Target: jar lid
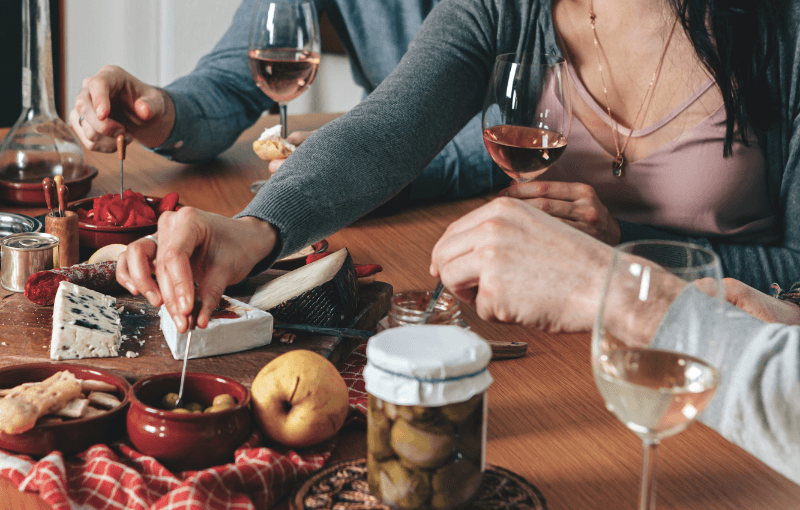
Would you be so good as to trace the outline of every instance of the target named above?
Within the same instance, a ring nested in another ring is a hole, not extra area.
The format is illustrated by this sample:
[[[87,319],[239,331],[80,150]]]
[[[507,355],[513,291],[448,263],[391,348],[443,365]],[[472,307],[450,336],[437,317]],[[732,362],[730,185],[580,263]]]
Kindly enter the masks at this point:
[[[32,251],[49,248],[59,244],[59,238],[51,234],[35,232],[31,233],[23,232],[9,235],[2,239],[2,246],[13,250],[26,251]]]
[[[364,370],[364,377],[367,391],[381,400],[400,405],[438,406],[467,400],[477,394],[484,392],[493,381],[486,367],[491,358],[491,350],[488,344],[475,333],[460,327],[448,325],[410,325],[383,331],[372,337],[367,346],[367,364]]]

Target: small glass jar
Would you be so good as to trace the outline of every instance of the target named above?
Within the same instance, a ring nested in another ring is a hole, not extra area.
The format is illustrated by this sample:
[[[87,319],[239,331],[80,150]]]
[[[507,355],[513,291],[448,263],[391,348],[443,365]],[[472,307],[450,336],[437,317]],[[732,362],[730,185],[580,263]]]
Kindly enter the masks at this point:
[[[429,290],[413,290],[395,293],[392,297],[390,307],[386,317],[379,322],[377,330],[381,331],[385,329],[417,324],[421,324],[425,311],[432,296],[433,292]],[[454,325],[465,327],[467,326],[461,318],[461,312],[457,299],[450,294],[445,292],[440,297],[429,319],[428,324]]]
[[[492,351],[485,341],[471,331],[450,325],[413,325],[388,329],[372,337],[367,347],[367,364],[363,372],[368,394],[367,458],[368,482],[371,493],[393,508],[446,510],[463,507],[471,501],[479,489],[485,467],[487,408],[486,391],[493,380],[487,368]]]

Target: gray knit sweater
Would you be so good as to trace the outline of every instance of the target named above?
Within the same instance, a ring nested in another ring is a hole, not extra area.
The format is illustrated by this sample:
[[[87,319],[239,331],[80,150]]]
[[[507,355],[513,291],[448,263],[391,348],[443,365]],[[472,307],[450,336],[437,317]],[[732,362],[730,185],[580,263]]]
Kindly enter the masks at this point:
[[[443,0],[428,17],[397,68],[366,100],[342,117],[320,129],[302,145],[241,214],[268,220],[280,230],[280,253],[273,253],[272,260],[297,250],[344,227],[387,200],[410,182],[465,124],[481,110],[489,75],[496,54],[518,52],[562,54],[556,42],[549,0]],[[720,255],[724,273],[766,292],[773,281],[787,289],[800,275],[800,179],[795,171],[800,161],[800,129],[794,129],[800,107],[800,46],[797,35],[800,2],[793,0],[787,8],[785,25],[778,28],[782,44],[770,78],[781,94],[782,121],[771,132],[761,133],[767,164],[769,199],[781,222],[776,228],[779,241],[772,245],[726,244],[725,239],[691,238],[641,225],[622,223],[622,241],[646,238],[679,239],[710,247]]]

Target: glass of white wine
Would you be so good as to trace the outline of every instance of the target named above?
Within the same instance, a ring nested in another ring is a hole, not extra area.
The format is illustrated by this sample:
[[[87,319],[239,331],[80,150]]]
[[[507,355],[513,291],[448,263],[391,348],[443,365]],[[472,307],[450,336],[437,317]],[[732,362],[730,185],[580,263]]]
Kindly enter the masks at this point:
[[[720,262],[715,253],[703,247],[679,242],[647,240],[622,244],[616,247],[593,330],[592,345],[592,365],[596,383],[608,409],[643,440],[643,472],[639,510],[655,509],[656,465],[657,447],[661,440],[682,431],[692,423],[711,401],[719,381],[719,360],[712,359],[717,351],[705,334],[723,319],[724,293],[721,282],[722,274]],[[674,295],[667,289],[691,293],[702,299],[714,298],[713,313],[704,313],[699,319],[669,326],[670,344],[675,346],[675,351],[658,348],[657,332],[666,326],[660,322]],[[698,289],[686,289],[685,285],[694,285]]]

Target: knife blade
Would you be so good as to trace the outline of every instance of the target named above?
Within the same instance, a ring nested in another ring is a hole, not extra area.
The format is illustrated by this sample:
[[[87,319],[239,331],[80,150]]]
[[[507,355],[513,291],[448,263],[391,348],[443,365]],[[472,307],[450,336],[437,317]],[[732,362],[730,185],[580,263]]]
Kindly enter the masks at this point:
[[[314,334],[349,338],[368,339],[377,333],[373,331],[345,328],[331,327],[297,324],[281,324],[274,325],[275,330],[283,330],[288,332]],[[492,351],[492,359],[503,359],[521,357],[525,355],[527,351],[527,344],[523,342],[504,342],[485,339],[489,345]]]

